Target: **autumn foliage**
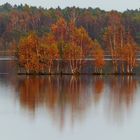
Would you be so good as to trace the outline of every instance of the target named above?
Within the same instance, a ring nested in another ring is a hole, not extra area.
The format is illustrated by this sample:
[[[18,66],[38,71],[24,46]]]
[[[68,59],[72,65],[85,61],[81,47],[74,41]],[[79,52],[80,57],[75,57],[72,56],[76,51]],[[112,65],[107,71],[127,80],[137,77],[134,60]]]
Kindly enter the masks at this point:
[[[18,56],[19,58],[19,64],[25,68],[27,74],[28,73],[45,73],[45,72],[47,69],[49,73],[51,73],[51,69],[53,65],[54,60],[59,58],[58,48],[57,47],[56,43],[51,36],[52,35],[48,35],[48,36],[43,38],[42,40],[37,37],[35,33],[31,33],[26,37],[21,39],[20,43],[19,44]]]
[[[46,35],[42,37],[38,37],[35,33],[30,33],[27,37],[21,38],[18,48],[18,53],[19,63],[21,67],[25,68],[27,74],[34,73],[39,73],[43,74],[47,73],[51,74],[53,73],[53,69],[56,61],[65,60],[69,66],[70,70],[72,74],[77,74],[81,72],[81,68],[85,63],[85,59],[89,57],[92,50],[93,54],[95,50],[95,65],[97,69],[101,69],[102,68],[104,64],[103,57],[103,52],[100,46],[100,45],[95,42],[95,46],[91,38],[90,38],[88,34],[83,27],[76,28],[74,21],[70,21],[68,24],[63,18],[60,18],[56,23],[51,26],[51,32]]]
[[[19,65],[24,69],[27,74],[35,73],[42,74],[46,74],[63,73],[64,65],[70,70],[64,73],[68,73],[77,74],[81,73],[82,69],[87,66],[86,63],[88,60],[92,60],[92,64],[94,68],[94,73],[99,73],[99,74],[103,73],[103,69],[105,65],[105,55],[107,51],[109,56],[111,56],[111,60],[113,68],[113,73],[133,73],[134,68],[137,67],[136,54],[138,47],[128,30],[127,32],[125,28],[122,24],[121,18],[118,13],[112,12],[110,16],[111,16],[109,20],[109,25],[106,29],[104,33],[104,41],[106,45],[105,51],[101,45],[100,45],[99,41],[95,39],[91,39],[87,31],[82,27],[77,27],[75,23],[75,18],[71,19],[68,23],[63,17],[58,18],[58,19],[55,23],[51,25],[50,32],[40,37],[35,33],[31,32],[26,36],[20,39],[18,47],[18,51]]]

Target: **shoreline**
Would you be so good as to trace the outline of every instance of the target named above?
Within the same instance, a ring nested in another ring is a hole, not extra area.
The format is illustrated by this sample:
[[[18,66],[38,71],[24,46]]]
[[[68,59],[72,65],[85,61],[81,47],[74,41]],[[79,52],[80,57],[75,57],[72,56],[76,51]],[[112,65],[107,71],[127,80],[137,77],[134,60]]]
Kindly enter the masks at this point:
[[[133,75],[138,75],[135,73],[80,73],[76,74],[68,73],[49,73],[51,74],[47,73],[42,74],[44,73],[17,73],[17,75],[31,75],[40,76],[44,75],[45,76],[50,75],[54,76],[52,75],[64,76],[65,75],[70,76],[68,75],[73,76],[78,76],[87,75],[91,76],[89,75],[93,76],[91,75],[95,76],[93,75],[98,76],[96,75],[102,76],[100,75],[108,76],[112,75],[117,76],[123,76],[130,75],[128,76]]]

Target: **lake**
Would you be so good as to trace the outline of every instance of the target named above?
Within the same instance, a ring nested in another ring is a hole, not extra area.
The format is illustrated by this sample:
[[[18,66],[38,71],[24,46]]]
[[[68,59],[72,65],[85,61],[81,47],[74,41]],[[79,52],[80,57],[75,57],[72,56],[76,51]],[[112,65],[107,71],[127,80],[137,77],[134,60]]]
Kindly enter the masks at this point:
[[[140,134],[139,132],[140,128],[140,76],[70,76],[19,76],[15,74],[9,74],[5,73],[0,75],[0,140],[47,140],[88,140],[92,139],[97,140],[125,140],[140,139]]]

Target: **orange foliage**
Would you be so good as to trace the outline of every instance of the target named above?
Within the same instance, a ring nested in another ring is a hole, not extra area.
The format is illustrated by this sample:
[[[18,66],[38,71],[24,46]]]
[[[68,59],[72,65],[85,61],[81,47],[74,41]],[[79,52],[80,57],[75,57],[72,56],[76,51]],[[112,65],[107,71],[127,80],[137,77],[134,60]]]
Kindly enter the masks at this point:
[[[53,64],[53,61],[59,57],[59,55],[56,43],[52,36],[50,35],[46,36],[43,41],[39,41],[41,40],[34,34],[29,34],[28,36],[22,39],[21,40],[19,44],[19,48],[18,52],[19,60],[20,65],[24,67],[26,69],[26,73],[42,73],[46,72],[46,68],[48,68],[48,72],[51,73],[51,69]]]
[[[56,23],[51,26],[52,33],[55,35],[57,41],[58,40],[64,40],[64,39],[66,36],[67,28],[67,24],[65,20],[66,19],[60,18]]]
[[[94,44],[93,48],[92,49],[92,55],[95,60],[94,59],[95,68],[95,72],[98,73],[102,73],[102,68],[103,68],[105,64],[104,57],[104,52],[100,45],[97,41],[96,39],[93,44]]]
[[[94,65],[96,73],[102,73],[103,68],[105,65],[104,52],[97,40],[92,40],[86,31],[83,27],[76,27],[75,20],[71,20],[68,24],[64,18],[60,17],[56,23],[51,26],[51,32],[44,36],[40,38],[34,33],[31,33],[26,37],[21,38],[19,45],[18,52],[19,64],[24,67],[27,73],[47,73],[51,74],[54,70],[53,68],[55,61],[60,62],[60,68],[62,73],[63,66],[62,64],[65,59],[69,64],[70,69],[73,74],[81,72],[81,68],[86,63],[85,58],[93,58]],[[128,31],[127,33],[121,22],[122,22],[119,14],[115,12],[111,12],[109,18],[109,24],[104,35],[104,40],[107,46],[109,52],[112,58],[113,72],[128,73],[132,73],[134,68],[137,66],[136,59],[137,46],[135,42]],[[57,61],[61,59],[63,61]],[[12,23],[15,24],[17,23]]]

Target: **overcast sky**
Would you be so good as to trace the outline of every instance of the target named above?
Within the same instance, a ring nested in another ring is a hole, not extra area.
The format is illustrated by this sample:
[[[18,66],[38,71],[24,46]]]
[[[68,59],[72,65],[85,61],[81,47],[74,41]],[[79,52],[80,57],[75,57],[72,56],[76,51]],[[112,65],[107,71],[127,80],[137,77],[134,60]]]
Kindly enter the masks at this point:
[[[140,0],[0,0],[0,4],[6,3],[7,2],[13,4],[22,4],[20,3],[24,4],[26,3],[33,6],[41,6],[47,8],[53,7],[57,7],[60,6],[62,8],[69,6],[73,6],[86,7],[84,8],[90,7],[94,7],[92,8],[98,7],[105,10],[112,10],[112,9],[116,10],[123,11],[127,9],[139,9],[140,7]]]

